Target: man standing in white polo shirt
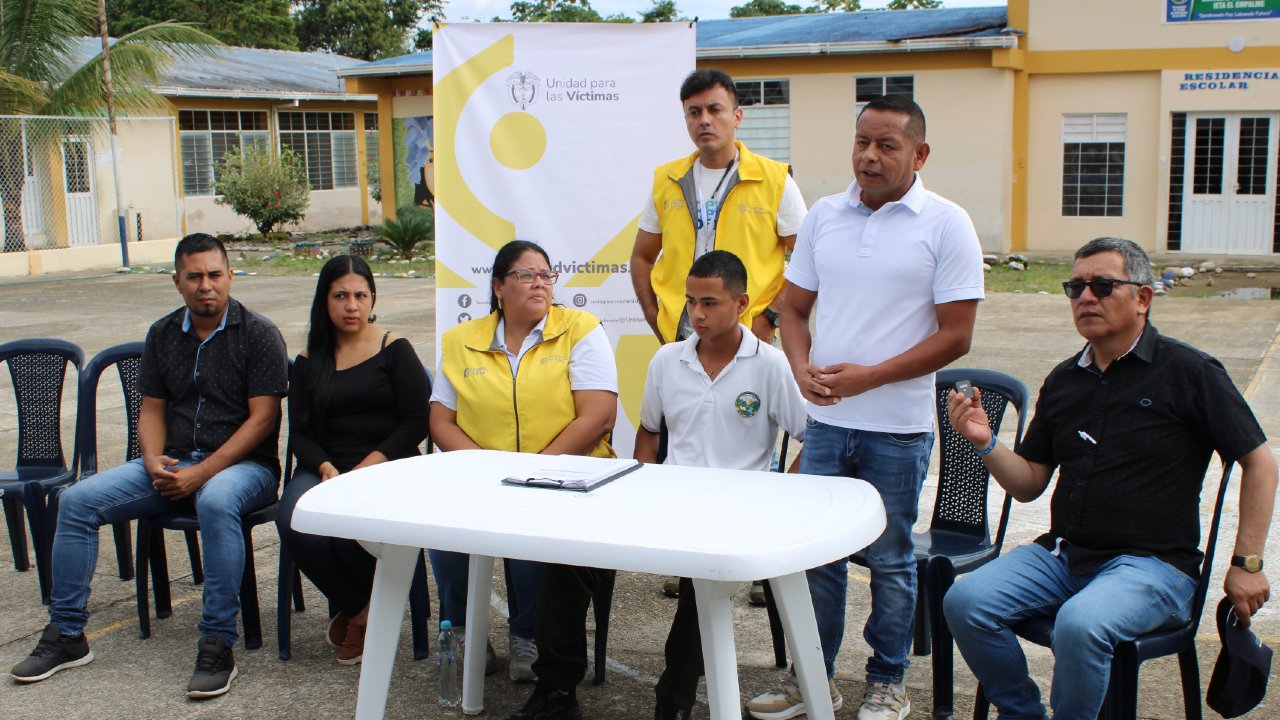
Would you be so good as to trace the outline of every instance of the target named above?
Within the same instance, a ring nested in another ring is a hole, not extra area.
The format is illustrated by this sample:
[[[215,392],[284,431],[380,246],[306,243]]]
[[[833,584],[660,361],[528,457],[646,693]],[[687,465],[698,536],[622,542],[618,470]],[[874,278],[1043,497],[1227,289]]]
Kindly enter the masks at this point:
[[[644,392],[641,425],[636,435],[635,459],[657,463],[660,427],[664,420],[671,431],[665,464],[761,471],[769,469],[780,426],[799,439],[805,431],[805,406],[783,353],[751,333],[739,320],[749,305],[748,274],[740,258],[729,252],[715,249],[694,260],[687,278],[685,313],[695,334],[688,339],[661,347],[649,365]],[[666,665],[656,687],[655,720],[689,720],[704,664],[693,587],[689,578],[681,578],[677,611],[665,647]]]
[[[886,508],[887,529],[865,552],[871,575],[872,608],[863,633],[874,653],[866,662],[867,689],[858,714],[859,720],[902,720],[911,710],[903,682],[911,644],[916,578],[911,532],[933,442],[934,372],[969,352],[978,302],[984,297],[981,247],[970,219],[962,208],[925,189],[917,173],[928,158],[924,115],[909,98],[886,96],[871,101],[858,117],[852,162],[856,180],[844,193],[824,198],[814,205],[802,225],[786,275],[789,284],[781,310],[782,343],[809,412],[801,473],[860,477],[878,489]],[[828,677],[835,676],[834,662],[844,634],[847,561],[842,559],[808,573]],[[752,717],[780,720],[805,712],[803,700],[788,676],[780,688],[753,699],[747,706]],[[816,337],[810,335],[809,317],[819,296]]]

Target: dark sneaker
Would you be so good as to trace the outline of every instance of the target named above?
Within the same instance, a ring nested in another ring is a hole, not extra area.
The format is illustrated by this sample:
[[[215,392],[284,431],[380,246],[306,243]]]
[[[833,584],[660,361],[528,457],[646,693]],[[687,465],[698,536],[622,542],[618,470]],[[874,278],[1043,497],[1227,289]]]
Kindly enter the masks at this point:
[[[582,710],[573,691],[556,691],[538,687],[524,707],[512,714],[508,720],[582,720],[583,716]]]
[[[659,704],[655,704],[655,720],[690,720],[692,716],[692,709],[684,708],[672,708]]]
[[[219,638],[211,637],[202,637],[198,643],[198,652],[194,674],[188,684],[187,695],[193,698],[205,698],[218,696],[227,692],[238,673],[231,645]]]
[[[764,587],[763,581],[754,581],[751,587],[748,598],[749,605],[756,607],[765,607],[767,604],[767,598]]]
[[[10,675],[15,681],[26,683],[41,681],[64,669],[85,665],[95,659],[84,634],[74,638],[61,634],[57,626],[51,623],[44,628],[36,647],[27,658],[12,668]]]

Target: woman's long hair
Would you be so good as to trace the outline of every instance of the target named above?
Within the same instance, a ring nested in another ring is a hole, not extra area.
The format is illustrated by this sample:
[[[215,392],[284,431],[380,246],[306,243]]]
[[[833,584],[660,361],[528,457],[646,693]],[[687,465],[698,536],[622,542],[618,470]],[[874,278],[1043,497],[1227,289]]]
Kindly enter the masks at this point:
[[[328,313],[328,295],[335,281],[351,273],[359,275],[367,281],[372,299],[376,304],[376,290],[374,277],[367,262],[360,257],[352,255],[339,255],[329,260],[320,271],[310,313],[310,324],[306,346],[308,362],[302,378],[305,392],[296,395],[302,402],[300,417],[305,426],[310,427],[317,440],[324,440],[325,424],[320,420],[326,416],[330,399],[332,382],[335,371],[335,335],[333,325]]]
[[[499,301],[495,286],[502,282],[516,260],[526,252],[531,251],[539,253],[547,262],[549,267],[551,263],[547,252],[540,246],[533,242],[524,240],[513,240],[504,245],[498,252],[495,258],[491,275],[491,312],[500,312]]]

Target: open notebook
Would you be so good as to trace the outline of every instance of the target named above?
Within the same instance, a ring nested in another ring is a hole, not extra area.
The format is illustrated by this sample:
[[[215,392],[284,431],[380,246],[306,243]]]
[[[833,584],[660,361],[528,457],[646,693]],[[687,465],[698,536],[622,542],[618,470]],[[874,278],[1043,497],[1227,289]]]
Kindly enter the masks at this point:
[[[530,463],[531,467],[517,476],[510,476],[503,479],[502,484],[578,491],[589,491],[641,467],[642,463],[633,459],[612,459],[567,455],[537,457]]]

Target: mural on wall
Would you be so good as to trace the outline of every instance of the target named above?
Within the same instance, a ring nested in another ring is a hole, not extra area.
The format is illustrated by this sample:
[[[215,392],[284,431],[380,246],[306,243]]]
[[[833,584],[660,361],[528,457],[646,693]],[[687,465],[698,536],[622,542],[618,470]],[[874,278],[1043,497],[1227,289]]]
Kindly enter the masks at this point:
[[[404,136],[405,162],[404,166],[409,182],[412,186],[412,204],[418,207],[433,208],[435,203],[434,146],[434,117],[426,116],[403,119],[405,129]],[[397,197],[409,198],[410,194]]]

